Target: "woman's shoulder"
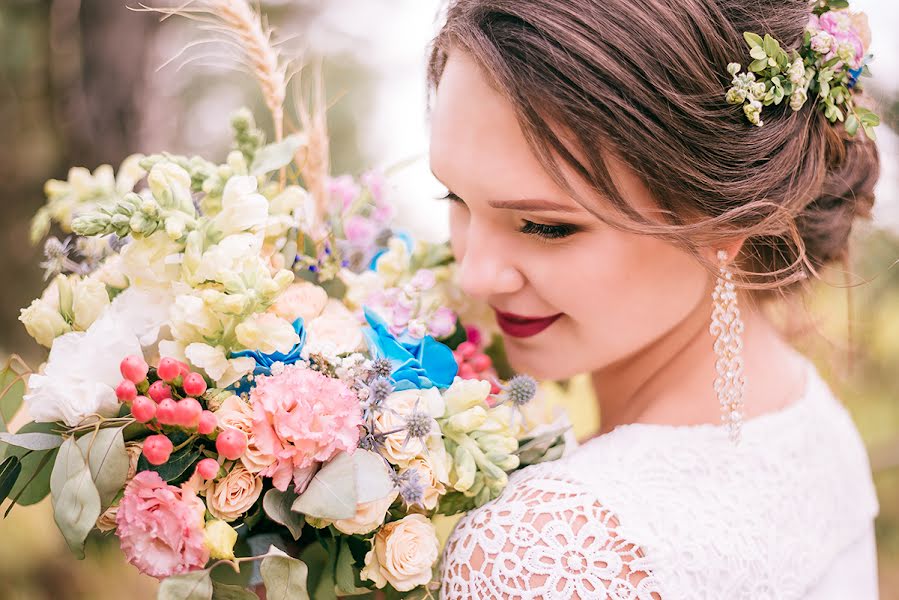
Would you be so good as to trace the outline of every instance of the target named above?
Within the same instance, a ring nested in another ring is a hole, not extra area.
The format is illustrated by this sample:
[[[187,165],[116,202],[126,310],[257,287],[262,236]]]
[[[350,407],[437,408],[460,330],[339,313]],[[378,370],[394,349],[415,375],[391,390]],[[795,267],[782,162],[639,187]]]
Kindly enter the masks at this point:
[[[530,466],[513,474],[506,489],[498,499],[469,513],[460,520],[449,539],[444,553],[441,598],[513,598],[521,600],[543,598],[613,598],[622,597],[649,598],[661,592],[651,564],[639,544],[622,533],[617,515],[602,504],[589,487],[567,468],[567,460],[562,460]],[[631,593],[619,596],[625,589]]]

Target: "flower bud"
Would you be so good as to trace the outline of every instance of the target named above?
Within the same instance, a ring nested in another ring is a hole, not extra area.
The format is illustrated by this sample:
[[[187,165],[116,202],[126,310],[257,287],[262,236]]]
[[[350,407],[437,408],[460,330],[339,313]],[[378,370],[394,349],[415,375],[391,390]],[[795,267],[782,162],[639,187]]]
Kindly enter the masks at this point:
[[[465,491],[469,489],[474,482],[475,476],[477,472],[477,467],[474,458],[468,450],[462,446],[458,446],[453,455],[453,468],[456,478],[453,487],[458,491]]]
[[[460,413],[453,415],[447,419],[444,427],[447,431],[459,433],[467,433],[476,430],[486,421],[487,415],[486,410],[481,406],[474,406]]]
[[[238,535],[235,529],[223,520],[209,520],[205,526],[205,543],[210,552],[210,557],[214,559],[234,559],[234,546],[237,540]]]

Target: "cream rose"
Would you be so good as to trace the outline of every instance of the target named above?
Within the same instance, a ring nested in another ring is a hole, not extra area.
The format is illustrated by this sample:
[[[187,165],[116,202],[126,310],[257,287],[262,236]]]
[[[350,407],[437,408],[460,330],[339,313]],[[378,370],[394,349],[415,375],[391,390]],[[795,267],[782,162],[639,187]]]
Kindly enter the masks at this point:
[[[19,318],[29,335],[42,345],[49,348],[55,339],[71,330],[69,325],[62,316],[57,308],[50,303],[42,299],[35,299],[28,307],[21,310]]]
[[[423,497],[421,507],[427,510],[433,510],[437,505],[441,496],[446,493],[446,474],[445,466],[439,463],[447,458],[445,450],[442,457],[437,457],[433,453],[428,456],[414,459],[400,472],[414,471],[418,474],[418,478],[423,490]],[[443,446],[442,441],[438,445]]]
[[[88,277],[76,282],[73,287],[73,304],[72,309],[74,316],[74,324],[75,328],[82,331],[87,330],[90,326],[110,304],[110,300],[105,284],[98,279]]]
[[[365,565],[360,574],[362,579],[372,580],[377,588],[382,588],[388,583],[398,591],[408,591],[418,586],[426,584],[431,580],[433,566],[439,556],[439,545],[434,525],[428,518],[418,514],[411,514],[398,521],[392,522],[383,526],[374,537],[372,547],[365,557]]]
[[[261,477],[251,473],[241,464],[236,464],[227,475],[214,483],[207,492],[206,499],[206,504],[210,513],[217,518],[229,522],[235,520],[249,510],[258,499],[263,489],[263,481]]]
[[[363,339],[362,329],[357,319],[339,300],[331,299],[320,315],[306,324],[307,340],[304,354],[322,352],[328,355],[337,355],[355,352],[362,345]]]
[[[391,494],[380,499],[373,500],[368,502],[362,502],[357,505],[356,513],[351,519],[341,519],[333,522],[334,527],[343,533],[350,535],[359,534],[367,534],[383,524],[387,511],[398,495],[398,491],[394,490]]]
[[[439,427],[434,419],[443,415],[444,411],[443,400],[437,388],[403,390],[392,394],[385,401],[387,409],[379,412],[375,418],[375,426],[377,431],[388,432],[404,427],[406,417],[417,409],[428,413],[432,418],[432,435],[439,436]],[[414,438],[406,439],[408,434],[403,430],[385,436],[383,454],[391,463],[403,467],[407,466],[410,461],[425,454],[425,444],[422,440]]]
[[[284,293],[280,295],[272,306],[270,310],[280,317],[292,323],[298,318],[303,318],[305,324],[309,323],[323,311],[328,301],[328,296],[324,289],[310,282],[303,281],[290,285]]]

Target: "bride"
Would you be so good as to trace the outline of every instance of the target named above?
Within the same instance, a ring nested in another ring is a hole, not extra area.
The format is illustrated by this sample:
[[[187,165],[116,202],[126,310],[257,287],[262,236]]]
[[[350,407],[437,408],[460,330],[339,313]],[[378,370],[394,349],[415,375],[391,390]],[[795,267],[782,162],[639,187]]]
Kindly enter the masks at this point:
[[[590,371],[600,405],[602,429],[558,462],[533,466],[514,476],[502,497],[463,518],[450,537],[443,560],[443,598],[688,598],[692,599],[877,598],[877,577],[873,520],[879,509],[864,447],[848,414],[810,361],[791,347],[767,317],[765,308],[806,290],[823,265],[844,258],[854,217],[869,214],[879,165],[876,147],[848,120],[843,124],[808,88],[828,50],[842,57],[836,68],[860,69],[868,39],[862,17],[831,9],[828,2],[731,0],[456,0],[433,46],[430,67],[433,173],[450,190],[452,243],[465,293],[492,306],[513,366],[541,378],[560,379]],[[776,57],[781,47],[788,55],[779,83],[790,82],[782,102],[761,101],[771,70],[748,77],[742,70],[761,55]],[[836,106],[864,116],[856,72]],[[766,33],[781,44],[751,48]]]

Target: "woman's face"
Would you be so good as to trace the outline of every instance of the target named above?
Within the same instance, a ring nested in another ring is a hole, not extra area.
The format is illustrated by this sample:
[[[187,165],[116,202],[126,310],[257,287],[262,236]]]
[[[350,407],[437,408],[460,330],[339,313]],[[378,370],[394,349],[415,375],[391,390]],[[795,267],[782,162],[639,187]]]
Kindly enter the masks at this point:
[[[691,255],[667,242],[654,238],[615,230],[590,214],[552,180],[528,145],[510,103],[492,88],[476,63],[462,50],[452,51],[438,87],[432,114],[430,162],[433,173],[447,187],[451,201],[451,240],[465,293],[488,303],[495,310],[512,367],[543,379],[562,379],[578,373],[594,371],[625,359],[661,338],[692,312],[709,306],[710,277]],[[646,188],[621,162],[613,162],[613,175],[624,197],[648,216],[654,207]],[[567,170],[566,177],[582,197],[602,200],[589,192],[586,184]]]

